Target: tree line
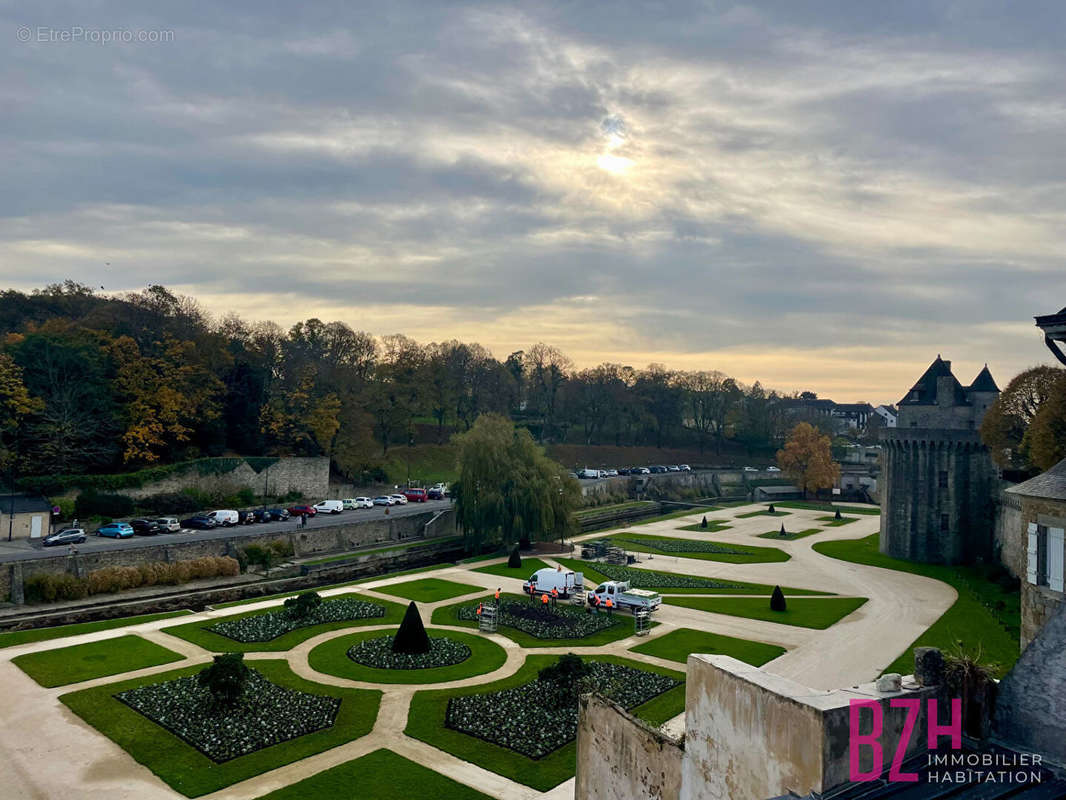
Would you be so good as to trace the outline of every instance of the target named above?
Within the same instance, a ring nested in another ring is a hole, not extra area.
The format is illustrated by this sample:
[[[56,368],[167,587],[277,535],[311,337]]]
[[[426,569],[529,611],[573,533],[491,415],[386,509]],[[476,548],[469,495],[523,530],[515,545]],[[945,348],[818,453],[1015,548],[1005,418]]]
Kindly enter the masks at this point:
[[[355,476],[380,460],[392,446],[420,441],[446,442],[454,432],[469,431],[480,414],[496,413],[525,428],[536,442],[689,447],[720,452],[726,444],[769,453],[796,418],[784,419],[781,394],[738,381],[717,371],[673,371],[655,363],[643,369],[610,363],[579,370],[561,350],[540,342],[500,360],[482,345],[453,340],[421,344],[401,334],[376,337],[341,323],[308,319],[285,330],[271,322],[248,323],[232,313],[215,320],[194,300],[157,285],[122,295],[103,295],[69,280],[28,293],[11,290],[0,293],[0,449],[5,468],[27,475],[122,471],[154,464],[233,452],[243,455],[329,455],[340,472]]]

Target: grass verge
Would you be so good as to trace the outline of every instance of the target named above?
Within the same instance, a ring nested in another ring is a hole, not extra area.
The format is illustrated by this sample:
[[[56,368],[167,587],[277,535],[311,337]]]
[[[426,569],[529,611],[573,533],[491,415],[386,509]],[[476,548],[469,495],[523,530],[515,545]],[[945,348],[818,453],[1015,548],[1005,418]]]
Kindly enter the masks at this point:
[[[548,564],[541,560],[536,558],[523,558],[521,567],[515,568],[508,567],[506,563],[497,564],[478,568],[471,571],[524,580],[528,579],[534,572],[540,569],[547,568]]]
[[[311,650],[308,657],[310,666],[320,672],[353,680],[384,684],[439,683],[489,673],[503,665],[507,656],[506,651],[494,642],[482,636],[449,631],[435,630],[429,626],[427,633],[431,636],[443,636],[466,644],[471,649],[471,656],[463,662],[449,666],[423,669],[379,669],[365,666],[354,661],[346,655],[352,646],[365,639],[395,634],[395,630],[389,631],[366,631],[343,636],[327,641]]]
[[[802,501],[780,501],[775,506],[795,509],[834,512],[839,509],[843,514],[880,515],[880,508],[875,507],[869,508],[867,507],[824,504]]]
[[[627,523],[628,526],[633,526],[644,525],[656,522],[666,521],[678,518],[700,514],[712,513],[722,510],[721,506],[700,506],[695,508],[681,510],[653,517],[651,517]]]
[[[266,601],[291,597],[307,591],[321,592],[332,589],[354,586],[401,576],[433,571],[452,566],[450,562],[391,573],[384,573],[370,577],[313,587],[307,587],[301,589],[217,604],[210,606],[212,610],[243,606]]]
[[[791,556],[780,549],[719,542],[707,542],[626,532],[610,536],[606,538],[626,550],[667,555],[676,557],[732,563],[768,563],[788,561]],[[735,552],[707,552],[676,550],[671,548],[683,548],[687,546],[706,546],[707,544],[720,545],[723,550]]]
[[[954,587],[958,593],[957,601],[884,671],[905,674],[913,673],[913,648],[920,646],[937,647],[948,653],[961,649],[972,655],[979,653],[982,662],[996,665],[996,675],[1001,678],[1013,665],[1019,656],[1020,600],[1018,589],[1008,590],[975,567],[961,567],[911,562],[886,556],[879,551],[879,533],[859,540],[844,540],[816,543],[813,549],[824,555],[846,561],[921,575],[939,580]]]
[[[713,533],[718,531],[730,529],[732,526],[720,520],[708,520],[708,527],[702,527],[700,523],[682,526],[677,530],[700,532]]]
[[[859,517],[842,517],[838,520],[835,516],[830,515],[816,518],[818,521],[823,523],[825,527],[838,527],[857,521]]]
[[[822,528],[812,528],[797,532],[790,532],[786,530],[786,534],[782,536],[779,531],[771,531],[758,535],[758,538],[775,539],[782,541],[790,541],[803,538],[821,532]]]
[[[0,649],[18,645],[67,637],[144,623],[190,614],[189,610],[127,617],[52,627],[15,631],[0,633]]]
[[[704,653],[728,655],[755,666],[759,666],[787,652],[784,647],[687,628],[681,628],[629,649],[636,652],[682,663],[686,663],[689,653]]]
[[[372,549],[358,550],[327,557],[300,562],[308,566],[356,559],[363,556],[388,552],[401,551],[419,546],[444,544],[461,541],[461,537],[443,537],[435,539],[422,539],[404,543],[399,543]]]
[[[488,796],[388,750],[380,749],[361,757],[316,774],[310,777],[262,796],[257,800],[334,800],[352,796],[353,787],[358,786],[359,800],[424,800],[428,798],[447,798],[451,800],[492,800]]]
[[[667,600],[669,604],[692,608],[698,610],[816,629],[826,629],[864,604],[868,598],[793,598],[788,600],[786,612],[771,611],[768,600],[760,598],[731,598],[675,597]]]
[[[734,519],[746,519],[760,516],[779,517],[789,515],[790,512],[778,511],[761,510],[759,511],[749,512],[742,514],[735,515]]]
[[[116,699],[113,695],[119,692],[198,673],[205,665],[110,684],[63,695],[60,700],[90,725],[111,739],[175,790],[189,797],[196,797],[351,741],[369,733],[376,717],[381,695],[379,691],[342,688],[313,683],[296,676],[284,661],[257,660],[252,666],[273,683],[306,692],[340,698],[342,702],[332,727],[285,742],[218,764],[193,747]]]
[[[375,598],[367,598],[364,594],[336,595],[328,599],[349,596],[386,606],[386,613],[384,617],[324,623],[293,630],[267,642],[240,642],[206,629],[219,622],[270,613],[277,612],[281,606],[208,619],[166,628],[164,632],[186,640],[215,653],[264,651],[269,652],[288,650],[303,641],[326,631],[372,625],[382,625],[401,621],[406,606]]]
[[[120,637],[16,656],[12,661],[40,685],[47,688],[66,685],[182,660],[184,656],[133,634]]]
[[[535,679],[539,670],[555,661],[559,656],[531,655],[519,671],[509,677],[490,684],[454,689],[417,692],[411,703],[406,734],[447,752],[542,792],[550,789],[573,776],[575,771],[576,745],[572,742],[537,760],[528,758],[508,749],[444,727],[445,714],[449,697],[490,692],[515,687]],[[633,714],[655,725],[659,725],[684,710],[685,688],[683,684],[631,710]],[[594,655],[587,658],[596,661],[618,663],[684,680],[684,674],[643,663],[615,657]]]
[[[373,591],[399,597],[418,602],[431,603],[481,591],[482,587],[468,585],[433,577],[375,588]]]

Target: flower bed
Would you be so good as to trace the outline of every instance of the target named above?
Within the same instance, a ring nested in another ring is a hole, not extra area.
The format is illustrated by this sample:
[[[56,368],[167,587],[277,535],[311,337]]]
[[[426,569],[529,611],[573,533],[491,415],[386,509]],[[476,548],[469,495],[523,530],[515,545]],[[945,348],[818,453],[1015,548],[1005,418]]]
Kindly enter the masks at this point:
[[[321,624],[384,617],[386,613],[386,607],[375,603],[347,598],[340,598],[325,601],[306,616],[297,617],[286,609],[220,622],[205,629],[239,642],[262,642],[269,641],[297,629]]]
[[[276,685],[252,669],[241,699],[231,707],[218,706],[207,689],[201,686],[194,675],[117,693],[114,697],[157,724],[167,729],[215,762],[220,763],[332,726],[341,703],[339,698],[316,695]]]
[[[611,580],[629,581],[632,588],[648,588],[661,589],[666,588],[733,589],[743,588],[739,584],[671,573],[661,573],[603,563],[592,564],[594,570]]]
[[[392,651],[393,636],[386,636],[362,640],[347,651],[348,658],[365,666],[380,669],[399,669],[406,670],[445,667],[461,663],[471,657],[471,650],[466,644],[446,637],[430,637],[430,652],[423,654],[413,654],[397,653]]]
[[[610,616],[590,614],[586,607],[560,604],[553,609],[544,607],[538,598],[535,603],[503,600],[497,623],[525,632],[538,639],[579,639],[613,626],[617,621]],[[458,619],[465,621],[477,621],[476,604],[458,609]]]
[[[449,700],[445,717],[447,727],[512,750],[531,759],[540,759],[576,738],[578,712],[577,703],[559,707],[543,701],[554,693],[554,687],[538,679],[513,688],[495,692],[455,696]],[[667,676],[618,664],[602,662],[589,662],[589,685],[623,707],[631,709],[679,685],[679,681]]]
[[[735,548],[712,542],[670,539],[633,538],[616,536],[612,540],[630,543],[665,553],[709,553],[743,555],[750,554],[749,550]]]

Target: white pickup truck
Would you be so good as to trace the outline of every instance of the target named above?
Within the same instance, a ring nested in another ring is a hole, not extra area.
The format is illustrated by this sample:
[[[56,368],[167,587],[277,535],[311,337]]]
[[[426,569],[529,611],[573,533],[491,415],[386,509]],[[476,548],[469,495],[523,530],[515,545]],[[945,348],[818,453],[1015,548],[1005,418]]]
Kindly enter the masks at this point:
[[[609,598],[613,601],[614,607],[634,610],[645,609],[650,612],[655,610],[661,605],[662,599],[659,593],[653,591],[641,589],[630,589],[630,582],[614,581],[607,581],[598,585],[593,591],[588,594],[587,602],[593,605],[593,597],[597,597],[599,601],[599,608],[605,608],[605,600]]]
[[[535,593],[550,593],[553,588],[558,590],[560,596],[567,599],[573,591],[583,591],[583,574],[570,571],[564,571],[561,567],[557,569],[549,568],[543,568],[533,573],[529,579],[523,583],[523,592],[529,594],[531,586],[535,587]]]

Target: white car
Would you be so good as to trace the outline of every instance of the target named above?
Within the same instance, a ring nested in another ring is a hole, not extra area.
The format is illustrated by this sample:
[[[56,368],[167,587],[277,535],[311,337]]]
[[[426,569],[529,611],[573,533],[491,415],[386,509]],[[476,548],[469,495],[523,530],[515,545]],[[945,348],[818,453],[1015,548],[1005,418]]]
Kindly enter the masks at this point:
[[[618,471],[615,469],[608,469],[610,470],[606,470],[606,477],[614,477],[618,476]]]
[[[351,510],[363,508],[373,508],[373,500],[368,497],[357,497],[342,500],[345,510]]]
[[[744,467],[743,468],[743,472],[758,472],[760,471],[756,468],[750,466],[746,466]]]
[[[691,471],[691,467],[689,465],[685,464],[681,464],[680,466],[679,464],[680,470],[680,471],[685,472],[689,472]]]
[[[390,501],[391,499],[393,505],[406,505],[408,502],[407,498],[401,494],[394,494],[389,496]]]
[[[181,526],[179,520],[174,517],[160,517],[154,521],[165,530],[171,532],[177,532],[181,530]]]
[[[373,499],[372,504],[375,506],[390,506],[395,504],[390,496],[378,496]]]
[[[769,466],[771,467],[767,467],[766,471],[769,472],[781,472],[781,469],[775,466]]]
[[[341,513],[344,509],[343,501],[339,500],[323,500],[313,506],[317,513],[327,513],[334,514]]]

